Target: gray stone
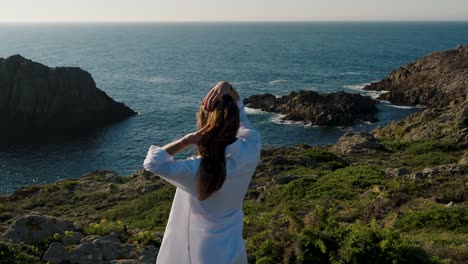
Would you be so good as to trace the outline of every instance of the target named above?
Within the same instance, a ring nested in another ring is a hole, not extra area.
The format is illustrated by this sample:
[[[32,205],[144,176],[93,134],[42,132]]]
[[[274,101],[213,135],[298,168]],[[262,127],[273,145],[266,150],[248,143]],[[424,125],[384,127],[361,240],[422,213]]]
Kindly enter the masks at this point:
[[[120,255],[118,248],[119,248],[120,244],[120,242],[111,241],[103,239],[95,239],[92,243],[97,249],[99,252],[101,256],[104,261],[117,260]]]
[[[152,245],[148,246],[146,246],[142,248],[141,247],[141,252],[139,255],[138,262],[142,264],[152,264],[156,262],[156,257],[157,259],[158,252],[157,248]]]
[[[56,242],[52,242],[49,246],[46,252],[43,257],[43,260],[46,261],[50,262],[51,264],[55,264],[55,263],[59,264],[65,262],[69,260],[69,254],[63,244]]]
[[[76,245],[80,243],[81,239],[83,238],[83,234],[82,234],[78,232],[68,231],[70,232],[66,232],[66,233],[63,237],[63,244],[66,246],[72,245]]]
[[[338,152],[342,154],[363,153],[373,153],[379,150],[382,150],[386,149],[380,144],[380,141],[371,134],[366,132],[346,132],[343,136],[339,138],[337,142],[332,148],[333,150]]]
[[[3,234],[0,238],[4,240],[9,240],[13,242],[23,242],[27,244],[36,244],[52,236],[56,233],[63,235],[64,231],[71,230],[75,229],[72,222],[60,220],[54,217],[45,216],[39,215],[30,215],[26,216],[23,216],[17,219]]]
[[[87,236],[82,238],[80,242],[80,244],[88,243],[92,243],[93,241],[97,239],[102,238],[102,236],[96,235],[89,235]]]
[[[96,247],[96,246],[90,243],[83,243],[85,244],[81,244],[76,248],[70,252],[69,259],[71,263],[82,264],[102,264],[104,263],[102,259],[99,251]]]
[[[401,168],[387,168],[385,174],[389,177],[398,177],[410,174],[411,172],[411,171],[403,167],[399,167]]]

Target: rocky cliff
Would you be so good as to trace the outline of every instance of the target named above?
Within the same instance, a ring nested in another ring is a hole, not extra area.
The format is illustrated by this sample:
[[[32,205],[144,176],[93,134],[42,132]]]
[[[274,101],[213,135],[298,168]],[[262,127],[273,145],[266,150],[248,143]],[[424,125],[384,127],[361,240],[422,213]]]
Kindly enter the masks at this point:
[[[364,90],[388,91],[388,93],[382,94],[378,99],[387,100],[399,104],[418,104],[427,106],[438,107],[446,106],[453,100],[466,97],[468,90],[468,46],[458,46],[457,48],[449,50],[432,53],[404,66],[393,72],[384,80],[366,86]]]
[[[357,120],[377,122],[375,115],[378,111],[375,101],[368,97],[357,94],[346,93],[341,91],[327,94],[322,94],[312,91],[300,91],[298,92],[293,92],[288,95],[284,96],[278,98],[271,94],[253,95],[248,98],[244,99],[244,103],[247,107],[283,114],[282,120],[302,121],[314,125],[328,126],[345,125],[351,125]]]
[[[15,55],[4,59],[0,57],[0,121],[3,125],[0,131],[0,139],[20,138],[25,136],[48,135],[60,133],[79,132],[80,130],[98,127],[121,120],[136,113],[122,103],[116,102],[105,93],[97,88],[93,79],[89,73],[77,67],[61,67],[51,68],[44,65],[27,59],[19,55]]]

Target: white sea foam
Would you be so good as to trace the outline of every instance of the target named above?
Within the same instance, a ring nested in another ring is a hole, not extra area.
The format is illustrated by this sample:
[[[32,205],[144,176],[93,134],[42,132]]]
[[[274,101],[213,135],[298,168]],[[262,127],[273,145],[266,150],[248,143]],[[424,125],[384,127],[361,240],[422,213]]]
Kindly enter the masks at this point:
[[[343,72],[339,74],[341,75],[361,75],[366,73],[367,72],[359,71],[351,71],[347,72]]]
[[[413,106],[407,105],[397,105],[389,103],[387,105],[391,107],[402,109],[419,109],[424,108],[424,106],[418,105]]]
[[[268,113],[268,112],[260,110],[261,109],[257,109],[246,107],[244,107],[246,113],[249,114],[263,114]]]
[[[231,82],[231,83],[233,86],[247,84],[251,84],[256,82],[254,81],[233,81],[235,82]]]
[[[362,84],[348,85],[343,85],[343,89],[344,88],[352,90],[357,91],[362,94],[365,95],[372,97],[374,99],[376,99],[381,95],[388,92],[389,91],[373,91],[363,90],[364,87],[371,84],[372,83],[360,83]]]
[[[290,82],[289,80],[279,79],[278,80],[274,80],[269,82],[269,85],[274,85],[280,83]]]
[[[304,126],[308,125],[303,123],[305,122],[299,121],[295,121],[282,119],[287,115],[279,114],[275,114],[271,119],[273,123],[287,125],[299,125]]]
[[[172,83],[176,81],[174,79],[162,76],[152,76],[154,77],[145,78],[144,81],[151,83]]]

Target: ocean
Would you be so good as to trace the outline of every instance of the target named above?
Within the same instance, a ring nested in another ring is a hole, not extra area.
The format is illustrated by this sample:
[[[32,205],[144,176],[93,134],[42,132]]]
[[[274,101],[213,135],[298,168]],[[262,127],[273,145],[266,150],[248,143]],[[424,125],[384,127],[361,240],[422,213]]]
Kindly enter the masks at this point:
[[[31,143],[0,143],[0,194],[7,194],[24,185],[52,182],[64,178],[75,178],[94,170],[112,170],[127,176],[141,167],[148,148],[152,144],[163,145],[194,130],[195,124],[195,113],[200,102],[209,89],[220,80],[229,80],[243,97],[267,92],[278,96],[302,89],[323,92],[344,91],[377,96],[360,90],[365,84],[383,79],[392,71],[403,65],[431,52],[453,48],[460,44],[468,44],[468,22],[380,22],[240,23],[211,23],[44,24],[0,24],[0,58],[18,54],[49,66],[78,66],[91,73],[98,87],[117,101],[124,103],[140,114],[126,120],[76,138],[60,138]],[[359,123],[350,127],[318,127],[296,123],[280,123],[278,115],[247,109],[252,125],[260,131],[263,146],[293,145],[300,143],[315,145],[332,144],[346,131],[369,130],[421,110],[417,107],[397,106],[382,101],[379,105],[378,123]],[[179,156],[190,155],[190,149]]]

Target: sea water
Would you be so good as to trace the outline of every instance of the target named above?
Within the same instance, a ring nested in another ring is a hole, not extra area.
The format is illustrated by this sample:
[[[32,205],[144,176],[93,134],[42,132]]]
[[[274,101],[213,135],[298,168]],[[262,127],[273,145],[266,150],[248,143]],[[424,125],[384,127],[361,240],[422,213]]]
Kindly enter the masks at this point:
[[[10,193],[22,185],[51,182],[63,178],[75,178],[92,170],[105,169],[128,175],[140,167],[150,144],[163,145],[194,130],[195,114],[200,102],[209,89],[220,80],[229,80],[244,98],[254,94],[269,93],[279,96],[298,90],[313,90],[319,92],[347,91],[377,97],[378,93],[361,91],[364,84],[383,79],[393,70],[430,52],[452,48],[460,44],[468,44],[468,23],[429,22],[395,23],[356,22],[276,23],[212,23],[87,24],[0,24],[0,58],[18,54],[49,66],[78,66],[91,73],[98,87],[119,102],[123,102],[140,114],[123,121],[76,138],[57,138],[38,142],[0,143],[0,193]],[[263,146],[291,145],[305,143],[313,145],[332,144],[346,131],[369,130],[421,110],[418,108],[392,105],[383,101],[379,106],[378,122],[373,124],[358,122],[355,126],[335,127],[319,127],[301,123],[281,122],[278,115],[247,109],[252,125],[260,131]]]

